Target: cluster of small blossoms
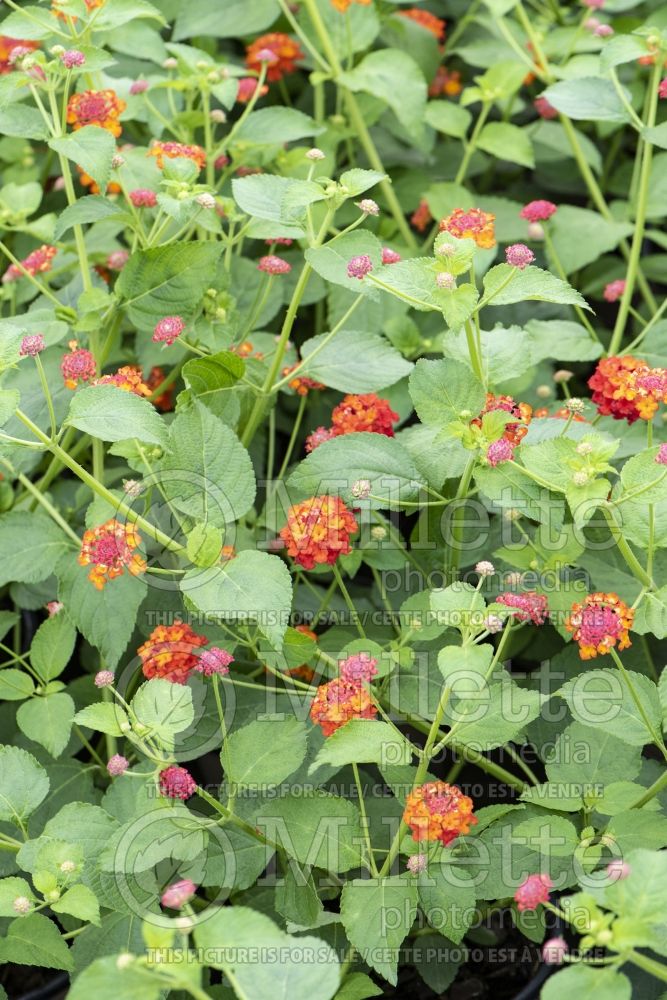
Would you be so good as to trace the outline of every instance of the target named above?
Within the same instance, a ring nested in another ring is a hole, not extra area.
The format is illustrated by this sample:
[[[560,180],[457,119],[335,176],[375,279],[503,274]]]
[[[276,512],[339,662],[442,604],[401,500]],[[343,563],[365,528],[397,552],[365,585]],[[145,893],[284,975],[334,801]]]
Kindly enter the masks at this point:
[[[194,897],[197,887],[190,879],[183,879],[168,886],[161,895],[161,905],[170,909],[180,909],[188,903]]]
[[[448,70],[444,65],[438,67],[435,75],[428,88],[428,95],[434,99],[441,96],[456,97],[462,92],[463,86],[460,72]]]
[[[369,273],[373,270],[373,265],[370,256],[366,254],[362,254],[351,258],[347,265],[347,275],[349,278],[361,280]]]
[[[133,575],[138,575],[146,571],[146,561],[135,551],[141,543],[141,539],[135,527],[130,524],[123,524],[112,518],[103,524],[91,529],[86,530],[83,536],[81,550],[78,556],[78,563],[82,566],[92,566],[88,578],[98,590],[102,590],[107,582],[123,574],[126,570]]]
[[[91,381],[96,375],[96,367],[95,360],[91,352],[84,348],[79,348],[76,341],[70,341],[68,345],[70,349],[70,354],[64,355],[60,366],[66,388],[75,389],[80,381],[87,382]]]
[[[23,337],[19,349],[19,355],[23,357],[30,356],[35,357],[45,349],[45,342],[42,334],[35,334]]]
[[[52,262],[57,253],[56,247],[45,244],[33,251],[23,260],[19,264],[11,264],[4,273],[2,280],[4,284],[15,281],[22,277],[26,276],[26,273],[32,276],[50,271],[52,267]]]
[[[276,255],[267,255],[260,258],[257,265],[257,269],[273,276],[287,274],[293,269],[290,263]]]
[[[218,647],[213,647],[201,653],[196,664],[193,668],[194,672],[198,672],[208,677],[215,675],[223,676],[229,674],[229,665],[234,661],[234,657],[227,651]]]
[[[154,208],[157,204],[157,194],[150,189],[138,188],[129,192],[129,198],[132,204],[136,208]]]
[[[543,624],[548,616],[548,606],[546,597],[535,592],[527,592],[520,594],[506,592],[495,598],[497,603],[512,609],[515,618],[519,621],[531,621],[537,625]]]
[[[534,874],[527,877],[515,892],[514,897],[517,905],[517,909],[521,912],[528,910],[535,910],[538,905],[549,902],[549,894],[553,884],[551,878],[546,874]]]
[[[247,47],[245,61],[248,68],[258,73],[262,70],[263,65],[268,63],[266,78],[271,82],[278,82],[286,75],[296,72],[298,68],[296,64],[305,58],[304,54],[298,43],[287,34],[279,32],[274,32],[260,36]]]
[[[5,35],[0,35],[0,75],[6,74],[12,71],[15,67],[15,59],[13,59],[13,53],[17,48],[26,49],[29,51],[33,51],[39,48],[39,42],[26,40],[18,39]]]
[[[107,771],[110,776],[117,777],[125,773],[129,766],[129,761],[123,756],[119,754],[114,754],[107,763]]]
[[[433,220],[433,218],[428,203],[425,199],[421,199],[417,207],[410,218],[411,225],[420,232],[424,232]]]
[[[204,168],[206,164],[206,153],[204,149],[197,145],[188,145],[169,141],[165,142],[157,141],[151,145],[148,155],[155,157],[158,168],[163,170],[165,158],[169,159],[184,158],[189,159],[197,165],[200,170]]]
[[[565,623],[565,627],[579,646],[580,659],[587,660],[609,653],[616,646],[620,651],[631,645],[629,632],[634,620],[634,610],[628,607],[617,594],[597,592],[587,595],[583,602],[575,603]]]
[[[169,316],[163,318],[155,325],[152,337],[153,342],[160,343],[164,343],[168,346],[171,346],[185,329],[185,321],[179,316]]]
[[[67,50],[61,53],[60,58],[63,65],[68,69],[76,68],[84,65],[86,61],[86,58],[83,52],[74,49],[72,50]]]
[[[109,254],[106,260],[106,265],[109,270],[116,272],[120,272],[128,261],[129,257],[129,251],[122,249],[113,252]]]
[[[104,375],[97,379],[93,380],[91,384],[96,385],[113,385],[125,391],[127,391],[139,396],[147,397],[151,394],[151,390],[143,381],[141,371],[135,366],[123,366],[114,373]]]
[[[661,444],[655,458],[656,463],[663,465],[667,465],[667,444]]]
[[[280,530],[279,535],[286,545],[287,552],[300,565],[306,569],[311,569],[320,564],[333,564],[341,556],[351,552],[350,536],[358,531],[358,525],[353,515],[339,497],[324,495],[311,498],[291,507],[288,512],[286,525]]]
[[[531,223],[535,223],[548,220],[557,210],[557,205],[547,200],[539,199],[530,202],[523,207],[520,213],[520,217]]]
[[[459,788],[441,781],[433,781],[424,784],[411,791],[406,800],[403,820],[410,828],[414,841],[439,841],[442,845],[447,846],[458,837],[469,833],[470,827],[478,822],[473,813],[474,805],[472,799],[464,794]]]
[[[614,303],[623,296],[626,286],[626,281],[623,279],[618,279],[607,284],[604,288],[603,297],[608,303]]]
[[[439,227],[440,232],[447,232],[459,239],[472,239],[479,248],[490,249],[495,246],[495,216],[478,208],[472,208],[468,211],[458,208],[440,222]]]
[[[255,77],[243,77],[238,80],[238,89],[236,99],[238,103],[248,103],[254,96],[260,83]],[[267,94],[269,88],[264,83],[260,90],[258,97],[259,98]]]
[[[164,797],[175,798],[185,800],[191,797],[197,789],[197,784],[189,772],[185,768],[175,765],[169,767],[160,771],[158,778],[160,792]]]
[[[305,375],[296,375],[288,383],[289,387],[300,396],[306,396],[312,390],[321,390],[325,388],[324,384],[318,382]],[[290,373],[299,367],[297,363],[293,365],[284,367],[281,373],[283,377],[288,377]]]
[[[384,246],[382,250],[381,261],[383,265],[390,265],[398,263],[401,261],[401,256],[396,251]]]
[[[347,682],[370,682],[377,674],[377,660],[373,658],[367,653],[361,652],[362,653],[352,654],[344,660],[339,661],[339,668],[340,678]]]
[[[533,105],[541,118],[548,120],[557,118],[559,113],[555,107],[543,96],[539,96],[534,100]]]
[[[410,19],[432,34],[439,43],[443,43],[445,38],[446,22],[442,19],[427,11],[416,8],[409,8],[396,12],[401,16]]]
[[[323,442],[345,434],[365,432],[382,434],[389,437],[394,437],[393,424],[399,419],[399,415],[391,409],[389,402],[372,393],[367,394],[349,394],[332,410],[332,423],[329,428],[319,427],[306,438],[306,451],[311,452]]]
[[[119,120],[120,116],[126,108],[126,102],[119,98],[113,89],[96,91],[90,90],[73,94],[68,101],[66,116],[67,123],[71,125],[75,131],[90,125],[104,128],[117,138],[121,135],[122,126]]]
[[[321,727],[323,735],[327,737],[352,719],[372,719],[376,717],[377,710],[368,691],[362,682],[357,680],[349,680],[339,677],[319,687],[311,704],[310,715],[313,722]]]
[[[651,420],[661,403],[667,402],[667,369],[651,369],[647,363],[629,355],[603,358],[599,361],[595,371],[588,381],[589,387],[593,390],[592,399],[601,415],[612,415],[616,419],[626,419],[630,424],[638,419]]]
[[[171,625],[158,625],[137,651],[142,663],[142,672],[147,679],[162,678],[174,683],[185,684],[191,672],[198,669],[201,654],[197,654],[196,650],[207,644],[208,639],[195,633],[187,623],[177,622]]]
[[[535,256],[529,248],[524,244],[514,244],[507,247],[505,251],[506,261],[508,264],[521,270],[534,262]]]

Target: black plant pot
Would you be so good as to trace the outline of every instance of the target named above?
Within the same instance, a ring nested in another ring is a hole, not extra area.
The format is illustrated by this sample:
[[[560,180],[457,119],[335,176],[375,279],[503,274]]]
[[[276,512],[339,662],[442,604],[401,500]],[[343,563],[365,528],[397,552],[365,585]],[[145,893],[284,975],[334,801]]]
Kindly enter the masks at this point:
[[[60,995],[64,996],[70,982],[70,976],[66,973],[59,973],[43,985],[14,998],[10,997],[9,1000],[52,1000]]]

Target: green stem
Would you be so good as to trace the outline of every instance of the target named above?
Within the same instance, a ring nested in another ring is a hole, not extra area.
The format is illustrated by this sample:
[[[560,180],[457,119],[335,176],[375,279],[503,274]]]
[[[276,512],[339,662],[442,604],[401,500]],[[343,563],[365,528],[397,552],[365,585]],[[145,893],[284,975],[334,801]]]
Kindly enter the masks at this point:
[[[273,391],[275,392],[293,380],[303,368],[311,363],[313,359],[317,356],[345,324],[365,297],[363,294],[360,294],[328,334],[327,333],[306,358],[301,360],[288,375],[274,384]]]
[[[548,226],[544,226],[544,241],[553,264],[561,279],[569,284],[569,280],[548,230]],[[580,306],[575,304],[573,308],[579,320],[586,329],[593,340],[600,344],[598,335],[584,311]]]
[[[463,156],[453,183],[459,186],[465,178],[468,166],[471,158],[474,153],[479,136],[490,111],[492,106],[492,102],[484,102],[470,138],[468,142],[466,142]]]
[[[659,747],[667,761],[667,749],[661,736],[655,729],[647,714],[643,704],[636,690],[629,674],[622,662],[616,648],[612,647],[610,650],[612,656],[623,678],[638,711],[655,745]]]
[[[457,579],[462,551],[462,525],[459,517],[460,505],[452,512],[451,527],[452,544],[449,549],[449,558],[447,564],[449,581],[453,583]],[[468,459],[454,499],[460,501],[462,506],[469,489],[476,464],[476,458],[473,456]]]
[[[365,632],[357,611],[345,584],[340,570],[337,563],[333,563],[332,570],[337,583],[347,607],[361,638],[366,638]]]
[[[641,565],[631,549],[624,536],[622,531],[617,522],[611,508],[603,505],[602,509],[610,531],[619,551],[631,572],[648,590],[655,590],[655,585],[653,579],[648,574]]]
[[[54,440],[57,435],[57,425],[52,397],[42,362],[38,353],[34,358],[42,387],[47,404],[49,414],[51,430],[51,436]]]
[[[469,320],[467,320],[464,325],[466,340],[472,368],[475,374],[481,383],[485,385],[485,381],[482,364],[482,361],[479,354],[475,337],[474,331]]]
[[[664,982],[667,982],[667,966],[663,963],[642,954],[633,949],[628,952],[624,953],[624,957],[628,959],[630,962]]]
[[[377,877],[378,873],[375,862],[370,833],[370,828],[366,811],[363,793],[363,789],[357,764],[353,761],[352,766],[357,792],[362,829],[364,833],[364,837],[367,851],[369,868],[373,876]]]
[[[293,422],[291,434],[283,459],[280,469],[276,477],[278,481],[282,480],[288,467],[298,436],[305,411],[307,400],[307,394],[300,397],[299,403],[296,415]]]

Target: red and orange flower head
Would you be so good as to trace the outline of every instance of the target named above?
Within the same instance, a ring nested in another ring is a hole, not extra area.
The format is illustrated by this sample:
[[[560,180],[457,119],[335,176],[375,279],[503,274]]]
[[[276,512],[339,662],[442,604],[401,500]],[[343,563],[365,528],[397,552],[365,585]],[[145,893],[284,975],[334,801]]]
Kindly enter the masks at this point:
[[[73,390],[77,387],[79,381],[88,382],[96,376],[96,365],[94,357],[90,351],[84,348],[79,348],[76,341],[72,340],[68,344],[71,354],[64,355],[60,365],[66,387]]]
[[[126,102],[119,98],[113,89],[96,91],[90,90],[74,94],[70,97],[67,108],[67,123],[71,125],[75,131],[89,125],[97,126],[105,129],[117,138],[121,135],[122,127],[119,118],[126,107]]]
[[[436,98],[441,96],[454,97],[458,96],[463,90],[463,85],[461,79],[461,75],[459,71],[450,71],[444,66],[440,66],[436,72],[435,76],[429,85],[428,94],[431,98]]]
[[[146,571],[146,561],[134,551],[140,546],[141,539],[135,527],[130,524],[123,524],[112,518],[103,524],[85,531],[82,541],[82,547],[77,560],[81,566],[92,566],[88,578],[98,590],[102,590],[107,582],[123,574],[125,570],[134,575],[138,575]]]
[[[174,384],[168,386],[158,397],[153,400],[153,405],[163,412],[170,412],[173,408],[173,404]],[[166,376],[164,371],[160,366],[155,366],[151,368],[146,384],[151,394],[164,382]]]
[[[416,209],[413,213],[410,219],[411,225],[420,232],[424,232],[433,220],[428,203],[425,199],[421,199]]]
[[[472,799],[462,793],[459,788],[441,781],[433,781],[420,786],[408,795],[402,820],[410,827],[414,841],[439,841],[445,847],[458,837],[469,833],[470,827],[478,822],[473,813],[474,805]]]
[[[650,420],[658,408],[659,402],[667,402],[667,372],[662,369],[650,369],[646,363],[630,355],[603,358],[599,361],[595,372],[588,381],[589,387],[593,390],[592,399],[601,415],[610,415],[617,419],[626,419],[630,424],[641,418]]]
[[[123,366],[114,373],[101,376],[90,384],[95,385],[113,385],[125,391],[130,392],[136,395],[146,397],[150,395],[151,390],[143,381],[140,369],[135,366]]]
[[[372,2],[372,0],[331,0],[332,5],[338,12],[344,13],[355,3],[361,6],[369,6]]]
[[[142,670],[145,677],[165,679],[173,683],[185,684],[191,672],[199,667],[199,657],[196,653],[197,649],[207,644],[208,638],[195,634],[188,624],[177,622],[171,625],[156,627],[145,642],[140,646],[137,652],[142,661]]]
[[[487,393],[485,406],[479,417],[471,421],[472,425],[481,426],[481,417],[490,412],[502,410],[508,413],[515,421],[506,425],[502,438],[516,447],[528,432],[528,428],[533,415],[532,407],[528,404],[522,402],[518,403],[509,395],[495,395],[491,393]]]
[[[548,616],[548,606],[546,597],[533,591],[520,594],[509,592],[501,594],[496,598],[496,602],[513,610],[516,621],[531,621],[537,625],[543,624]]]
[[[101,189],[94,179],[80,167],[76,165],[79,182],[81,185],[89,190],[91,194],[101,194]],[[106,191],[106,195],[115,194],[119,194],[122,190],[120,185],[116,181],[111,181],[107,184]]]
[[[352,719],[372,719],[376,717],[377,710],[366,687],[359,681],[346,681],[341,678],[337,678],[319,687],[311,705],[310,714],[312,721],[320,726],[325,737],[329,736]]]
[[[22,261],[20,267],[16,264],[11,264],[5,272],[2,278],[2,283],[9,283],[25,276],[25,272],[32,276],[50,271],[52,267],[52,262],[57,253],[57,248],[49,245],[43,245],[32,252]]]
[[[14,61],[10,58],[15,49],[33,51],[39,48],[39,42],[19,39],[4,35],[0,35],[0,75],[6,74],[12,72],[15,68]]]
[[[305,375],[297,375],[287,383],[291,389],[300,396],[307,396],[311,390],[321,390],[326,388],[323,384],[316,381]],[[296,364],[283,368],[281,373],[283,377],[287,377],[299,365]]]
[[[315,565],[334,564],[339,557],[347,554],[351,551],[350,536],[359,529],[355,518],[340,498],[328,495],[314,497],[293,506],[288,510],[287,523],[279,532],[280,538],[285,542],[288,554],[294,558],[297,563],[306,569],[313,569]]]
[[[400,16],[408,18],[416,23],[435,36],[438,42],[443,43],[445,38],[445,34],[446,22],[435,15],[427,11],[416,8],[408,8],[397,12]]]
[[[258,38],[247,47],[246,56],[246,64],[248,68],[259,73],[267,59],[262,58],[270,52],[274,58],[269,61],[266,77],[271,82],[279,81],[283,76],[298,71],[296,63],[304,58],[304,54],[298,42],[285,33],[276,32],[263,35]]]
[[[168,142],[155,141],[151,146],[147,155],[155,156],[158,168],[163,169],[165,159],[185,158],[192,160],[201,171],[206,166],[206,153],[204,149],[197,145],[189,145],[176,142],[166,141]]]
[[[634,610],[628,607],[617,594],[596,592],[588,595],[583,602],[574,604],[564,626],[579,646],[579,654],[583,661],[607,654],[615,647],[621,650],[630,647],[629,629],[633,626]]]
[[[389,402],[372,393],[367,394],[349,394],[332,410],[332,428],[334,432],[334,437],[355,432],[370,432],[382,434],[389,437],[394,437],[394,423],[399,420],[399,415],[391,409]]]
[[[483,249],[492,249],[495,245],[495,215],[474,207],[468,211],[458,208],[439,223],[439,230],[448,232],[456,238],[461,239],[468,238],[474,240],[477,246]]]

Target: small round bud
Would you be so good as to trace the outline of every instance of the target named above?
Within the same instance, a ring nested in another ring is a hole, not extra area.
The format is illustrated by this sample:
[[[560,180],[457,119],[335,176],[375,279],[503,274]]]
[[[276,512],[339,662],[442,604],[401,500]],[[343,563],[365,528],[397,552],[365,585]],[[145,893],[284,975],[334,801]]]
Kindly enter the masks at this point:
[[[380,211],[378,204],[373,199],[363,199],[356,205],[365,215],[378,216]]]
[[[493,564],[489,561],[484,560],[477,563],[475,567],[475,572],[481,576],[485,577],[493,575],[495,572],[495,568]]]
[[[502,630],[504,626],[503,619],[499,616],[494,614],[490,614],[484,619],[483,624],[486,630],[491,634],[496,634]]]
[[[114,754],[109,760],[107,764],[107,771],[111,777],[119,776],[125,773],[129,766],[129,761],[123,756],[119,754]]]
[[[426,869],[428,861],[427,855],[423,854],[416,854],[409,857],[406,863],[407,870],[414,874],[418,874],[422,872]]]
[[[143,493],[143,486],[141,482],[134,480],[127,480],[123,479],[123,489],[126,495],[132,498],[137,498]]]
[[[101,688],[107,687],[113,684],[114,680],[114,672],[107,670],[100,670],[95,676],[94,682],[96,687]]]
[[[576,446],[575,451],[581,456],[585,456],[591,454],[593,451],[593,446],[590,442],[582,441]]]
[[[553,381],[558,384],[565,383],[575,376],[572,371],[565,369],[559,369],[554,373],[553,377]]]
[[[76,871],[77,866],[76,863],[70,860],[64,860],[59,867],[61,872],[66,874],[70,874]]]
[[[225,113],[222,109],[213,109],[210,114],[210,118],[214,123],[219,124],[223,124],[227,121],[227,117]]]
[[[454,245],[446,242],[444,242],[438,246],[435,252],[437,256],[441,256],[443,257],[450,258],[454,256],[456,252],[456,249]]]
[[[178,68],[178,61],[175,57],[170,57],[165,59],[162,65],[164,69],[171,70]]]
[[[119,154],[115,154],[112,159],[111,163],[112,169],[118,169],[126,163],[125,158]]]
[[[18,896],[13,900],[12,907],[15,912],[20,915],[25,915],[32,909],[32,903],[26,896]]]
[[[436,275],[436,284],[440,289],[453,290],[456,286],[456,279],[454,275],[448,272],[441,272]]]
[[[202,208],[210,210],[215,208],[216,204],[215,198],[212,194],[208,193],[202,193],[196,197],[195,201]]]
[[[135,958],[134,954],[127,953],[123,953],[117,956],[116,963],[116,967],[120,970],[124,969],[128,967],[134,962]]]
[[[631,871],[630,865],[620,859],[615,859],[607,865],[606,870],[607,874],[614,882],[628,877]]]
[[[311,148],[305,154],[308,159],[314,162],[319,161],[324,159],[326,154],[322,150],[318,148]]]
[[[552,388],[548,385],[542,384],[536,388],[536,394],[539,398],[543,399],[547,399],[551,397],[553,392]]]
[[[377,525],[370,529],[372,530],[370,532],[372,538],[377,541],[383,541],[387,536],[387,529],[381,525]]]
[[[575,486],[582,487],[588,483],[590,478],[588,473],[584,470],[579,470],[574,473],[572,477],[572,481]]]
[[[529,238],[534,241],[540,241],[544,239],[545,232],[543,226],[538,222],[530,222],[527,228],[527,233]]]
[[[351,492],[352,496],[358,499],[367,499],[370,494],[371,488],[370,480],[364,479],[362,480],[358,480],[354,482],[351,488]]]
[[[564,957],[568,951],[568,945],[564,938],[560,937],[554,937],[545,942],[542,948],[542,958],[546,965],[558,965],[562,964]]]
[[[582,414],[585,409],[585,401],[577,397],[573,397],[565,402],[565,408],[571,413],[577,415]]]

